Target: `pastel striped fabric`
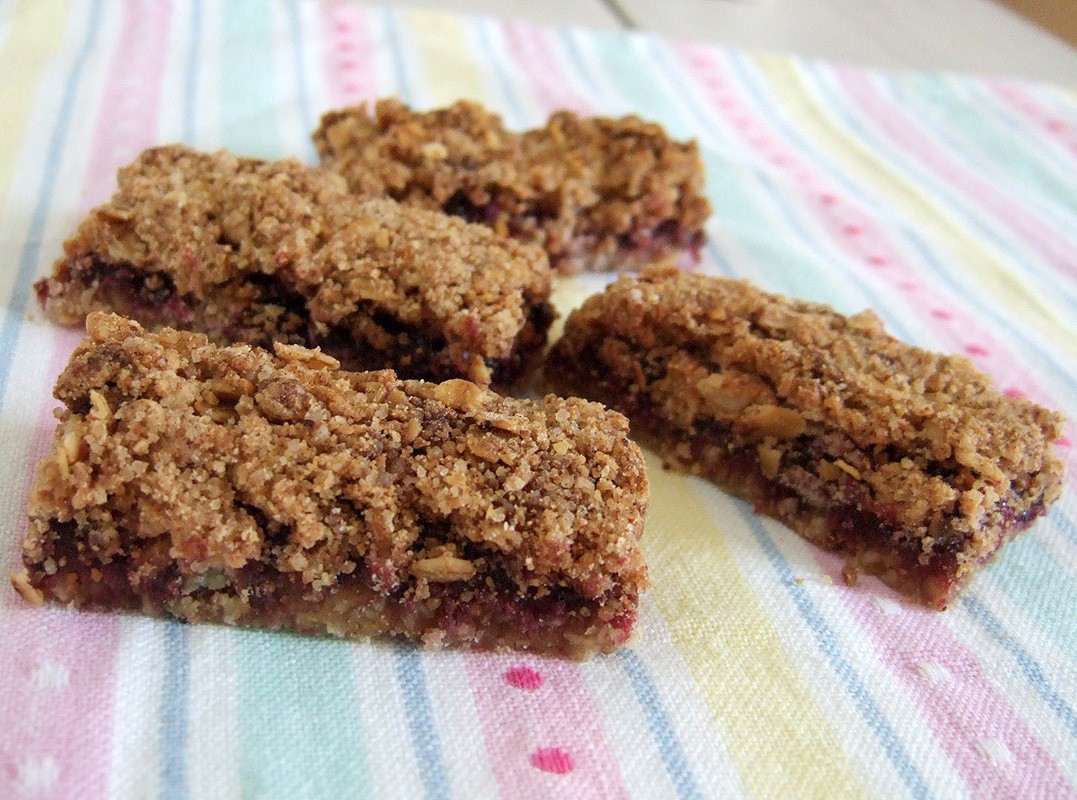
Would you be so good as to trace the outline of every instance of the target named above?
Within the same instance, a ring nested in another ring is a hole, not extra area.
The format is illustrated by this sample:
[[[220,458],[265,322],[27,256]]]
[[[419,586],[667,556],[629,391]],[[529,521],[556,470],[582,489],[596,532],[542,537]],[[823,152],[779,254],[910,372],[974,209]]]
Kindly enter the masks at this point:
[[[613,656],[578,665],[523,656],[424,652],[386,642],[356,644],[27,606],[6,586],[0,593],[0,797],[69,798],[834,798],[1077,798],[1077,436],[1071,423],[1059,447],[1070,475],[1063,499],[945,614],[909,607],[870,579],[852,590],[840,580],[840,563],[707,484],[649,465],[654,492],[645,545],[653,580],[634,643]],[[614,115],[636,112],[701,143],[714,210],[703,268],[851,312],[874,307],[897,336],[930,348],[966,353],[1004,388],[1077,416],[1077,96],[1054,87],[956,75],[881,72],[632,34],[603,33],[341,3],[199,0],[3,0],[0,4],[0,428],[0,540],[5,567],[17,560],[29,479],[52,434],[51,386],[80,334],[50,326],[36,310],[30,283],[48,270],[82,213],[110,194],[115,170],[148,145],[173,141],[256,156],[315,158],[308,136],[323,110],[389,94],[426,108],[467,96],[495,108],[516,128],[539,124],[555,108]],[[563,311],[602,284],[592,276],[558,288]]]

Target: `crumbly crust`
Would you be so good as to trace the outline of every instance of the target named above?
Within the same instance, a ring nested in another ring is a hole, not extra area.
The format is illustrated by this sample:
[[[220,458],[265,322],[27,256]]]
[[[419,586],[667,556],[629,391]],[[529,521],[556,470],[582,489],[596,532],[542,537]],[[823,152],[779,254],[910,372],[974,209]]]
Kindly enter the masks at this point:
[[[274,354],[244,345],[216,348],[203,335],[166,329],[152,335],[119,316],[95,313],[88,318],[89,333],[58,380],[55,395],[64,403],[52,452],[42,463],[32,488],[24,565],[12,579],[29,600],[172,615],[188,621],[212,621],[355,637],[384,633],[417,639],[432,647],[516,648],[577,658],[612,649],[628,639],[647,578],[638,543],[646,506],[647,483],[642,456],[627,435],[627,420],[595,403],[549,396],[537,402],[505,398],[459,378],[439,383],[398,380],[391,371],[350,374],[321,352],[279,343]]]
[[[48,317],[63,324],[81,324],[91,310],[114,310],[150,325],[201,330],[219,344],[237,341],[268,347],[274,341],[324,347],[353,369],[391,367],[408,377],[464,377],[483,384],[511,381],[542,348],[552,315],[549,299],[551,276],[546,256],[537,248],[499,239],[488,230],[439,213],[403,206],[387,199],[360,200],[350,193],[339,175],[292,161],[268,162],[239,158],[225,151],[209,154],[176,145],[149,149],[119,173],[117,194],[107,203],[93,210],[65,246],[66,256],[55,264],[53,276],[35,285]]]
[[[931,606],[944,607],[970,576],[1010,538],[1033,522],[1061,492],[1063,468],[1051,445],[1062,436],[1062,416],[1028,401],[1004,396],[965,357],[927,352],[890,337],[873,311],[844,317],[828,307],[767,294],[745,282],[652,268],[637,278],[623,278],[573,312],[547,361],[547,371],[558,383],[610,402],[648,433],[671,464],[707,475],[820,545],[848,552],[847,578],[866,570]]]
[[[630,115],[619,119],[581,117],[569,111],[554,112],[545,126],[517,134],[506,129],[500,117],[472,102],[460,101],[448,107],[425,112],[414,112],[397,99],[382,99],[370,109],[366,104],[325,114],[313,138],[324,165],[343,174],[354,191],[364,196],[387,196],[420,207],[441,209],[488,225],[500,233],[544,247],[555,270],[566,275],[588,270],[634,269],[685,250],[696,259],[704,239],[703,225],[711,210],[703,194],[704,172],[696,143],[671,141],[661,126]]]

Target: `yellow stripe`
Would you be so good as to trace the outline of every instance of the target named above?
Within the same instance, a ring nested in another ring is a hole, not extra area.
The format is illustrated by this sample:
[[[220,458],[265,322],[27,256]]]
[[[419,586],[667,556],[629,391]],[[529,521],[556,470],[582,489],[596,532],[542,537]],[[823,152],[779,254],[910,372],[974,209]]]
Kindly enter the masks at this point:
[[[828,115],[822,106],[811,102],[812,90],[806,85],[803,73],[786,57],[760,54],[754,58],[768,83],[768,92],[796,122],[798,129],[819,142],[863,182],[868,183],[894,206],[901,209],[921,227],[931,232],[933,238],[944,245],[968,273],[978,276],[977,283],[997,304],[1020,316],[1028,326],[1033,327],[1072,357],[1077,357],[1077,331],[1067,319],[1045,301],[1043,294],[982,244],[951,216],[949,210],[886,164]]]
[[[651,594],[662,611],[678,651],[693,674],[719,727],[748,793],[756,797],[843,798],[864,797],[864,789],[839,742],[780,639],[774,624],[758,601],[724,541],[723,534],[685,477],[663,470],[660,460],[648,453],[648,472],[651,484],[650,525],[643,541],[653,583]]]
[[[37,99],[42,76],[48,64],[60,47],[65,33],[69,0],[23,0],[13,13],[8,35],[0,50],[0,96],[0,107],[4,113],[4,120],[0,127],[0,206],[6,202],[15,166],[33,105]]]
[[[459,99],[485,101],[488,91],[482,73],[468,46],[464,24],[460,19],[450,14],[421,10],[413,10],[406,13],[406,19],[419,53],[431,92],[434,106],[439,107],[448,105]]]

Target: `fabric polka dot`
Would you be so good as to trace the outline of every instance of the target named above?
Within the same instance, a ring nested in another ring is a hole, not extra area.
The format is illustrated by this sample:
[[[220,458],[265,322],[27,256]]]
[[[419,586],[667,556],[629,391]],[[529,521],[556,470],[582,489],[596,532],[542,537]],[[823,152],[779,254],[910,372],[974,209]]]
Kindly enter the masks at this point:
[[[32,687],[43,692],[57,691],[66,687],[70,680],[70,674],[68,668],[62,664],[45,660],[38,664],[30,674],[29,682]]]
[[[27,758],[20,761],[17,766],[14,783],[17,792],[23,796],[40,796],[51,791],[59,781],[60,775],[60,770],[57,760],[50,755],[38,758]]]
[[[976,749],[979,754],[994,765],[1000,767],[1007,766],[1013,763],[1014,759],[1013,755],[1009,748],[1003,740],[995,737],[982,737],[976,741]]]
[[[885,256],[876,254],[867,256],[867,261],[870,265],[878,267],[888,266],[890,260]]]
[[[531,755],[530,761],[533,766],[543,771],[558,774],[566,774],[574,769],[574,762],[571,754],[560,748],[540,748]]]
[[[509,670],[505,673],[505,678],[508,683],[516,688],[526,690],[534,690],[539,688],[543,683],[543,676],[537,671],[527,667],[516,667]]]
[[[954,314],[949,310],[938,308],[930,310],[931,315],[936,318],[942,320],[951,320],[954,318]]]
[[[898,615],[902,613],[902,608],[900,604],[891,598],[879,595],[874,598],[875,607],[881,612],[889,616]]]
[[[953,679],[949,670],[943,665],[936,661],[920,661],[917,665],[917,670],[924,679],[936,686],[942,686],[952,683]]]
[[[971,344],[965,347],[965,351],[970,355],[977,356],[985,356],[989,355],[989,351],[985,346],[977,344]]]
[[[1026,393],[1022,390],[1020,388],[1011,386],[1004,389],[1002,394],[1012,399],[1021,399],[1026,397]]]

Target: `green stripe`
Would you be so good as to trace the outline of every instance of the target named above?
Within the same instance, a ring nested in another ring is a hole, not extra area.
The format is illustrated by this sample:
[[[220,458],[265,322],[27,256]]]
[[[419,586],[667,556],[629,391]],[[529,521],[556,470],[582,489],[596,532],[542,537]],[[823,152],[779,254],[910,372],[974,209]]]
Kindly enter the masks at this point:
[[[1042,538],[1048,536],[1061,537],[1061,532],[1051,528],[1052,522],[1040,521],[1037,525],[1037,530],[1008,545],[1001,551],[999,561],[989,567],[987,573],[1010,599],[1064,652],[1071,652],[1076,642],[1073,620],[1077,618],[1077,594],[1073,590],[1073,581],[1067,570],[1058,566],[1058,557],[1043,544]]]
[[[298,637],[284,633],[237,630],[241,777],[244,797],[287,800],[334,798],[363,800],[372,796],[356,703],[350,643],[330,639]]]
[[[889,78],[900,93],[903,102],[916,105],[918,111],[930,116],[932,122],[924,127],[950,129],[962,137],[961,144],[970,146],[981,160],[994,169],[1003,170],[1027,189],[1064,210],[1077,208],[1077,192],[1073,183],[1064,178],[1072,173],[1058,170],[1058,164],[1042,159],[1041,153],[1028,146],[1027,132],[1001,125],[997,117],[989,112],[980,98],[974,95],[966,97],[966,102],[955,103],[955,97],[975,91],[976,87],[954,77],[909,73],[903,73]],[[984,165],[976,163],[974,170]]]
[[[372,797],[351,656],[351,645],[341,641],[253,631],[236,632],[241,778],[244,797],[287,800]],[[273,56],[273,9],[267,0],[244,0],[222,4],[219,90],[222,146],[245,156],[273,158],[282,157]]]
[[[274,61],[273,56],[273,8],[267,0],[237,0],[222,4],[222,37],[220,59],[220,94],[221,134],[225,146],[241,155],[262,158],[278,158],[282,156],[278,127]]]

